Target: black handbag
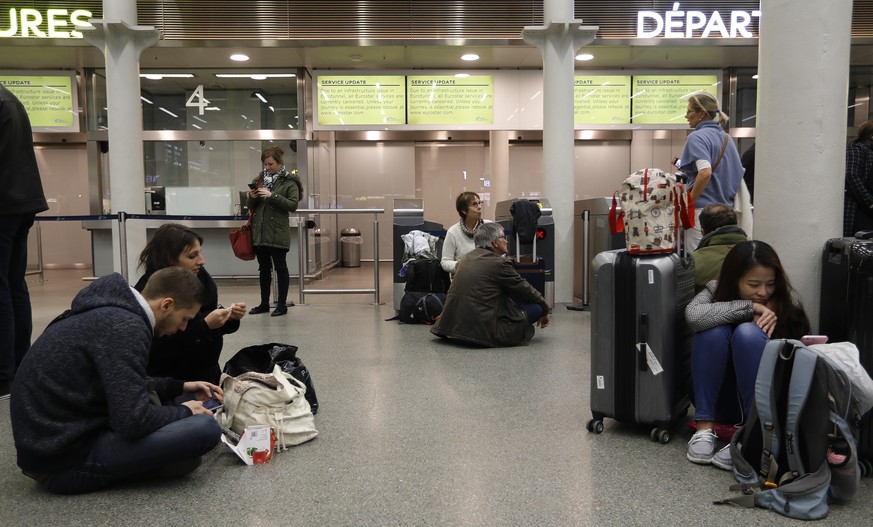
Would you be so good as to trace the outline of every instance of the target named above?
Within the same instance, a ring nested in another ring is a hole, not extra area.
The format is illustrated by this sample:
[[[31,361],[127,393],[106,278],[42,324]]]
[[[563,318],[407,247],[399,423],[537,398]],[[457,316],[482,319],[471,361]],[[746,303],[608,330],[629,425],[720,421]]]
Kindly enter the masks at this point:
[[[309,403],[313,415],[317,413],[319,405],[310,372],[296,355],[298,348],[293,345],[277,343],[269,343],[246,347],[240,350],[230,359],[226,362],[223,372],[234,377],[246,372],[272,373],[274,365],[279,365],[281,369],[305,385],[306,389],[305,398]]]

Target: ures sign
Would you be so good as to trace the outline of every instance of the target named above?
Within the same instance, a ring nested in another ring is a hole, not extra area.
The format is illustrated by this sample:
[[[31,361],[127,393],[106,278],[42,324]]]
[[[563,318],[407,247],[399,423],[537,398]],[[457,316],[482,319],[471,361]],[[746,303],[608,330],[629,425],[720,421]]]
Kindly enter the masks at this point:
[[[50,9],[41,10],[30,8],[21,8],[11,7],[6,13],[0,12],[0,38],[40,38],[63,39],[82,39],[83,35],[79,29],[92,27],[88,20],[94,17],[91,11],[83,9]]]
[[[680,39],[705,38],[753,38],[757,37],[749,29],[755,19],[755,26],[761,15],[760,10],[747,11],[735,10],[723,14],[718,11],[706,12],[695,10],[684,11],[680,9],[680,2],[675,2],[670,10],[663,13],[652,11],[639,11],[637,15],[637,38],[657,38]]]

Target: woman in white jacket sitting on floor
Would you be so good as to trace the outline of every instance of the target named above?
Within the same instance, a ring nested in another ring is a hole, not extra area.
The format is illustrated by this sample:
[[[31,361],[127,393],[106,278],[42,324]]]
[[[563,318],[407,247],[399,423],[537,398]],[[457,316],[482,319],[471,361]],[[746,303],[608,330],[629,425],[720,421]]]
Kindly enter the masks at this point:
[[[456,198],[456,208],[461,220],[448,229],[442,250],[441,267],[447,272],[452,274],[456,272],[457,265],[462,256],[474,249],[473,234],[478,226],[489,221],[481,219],[483,203],[477,193],[464,191]]]

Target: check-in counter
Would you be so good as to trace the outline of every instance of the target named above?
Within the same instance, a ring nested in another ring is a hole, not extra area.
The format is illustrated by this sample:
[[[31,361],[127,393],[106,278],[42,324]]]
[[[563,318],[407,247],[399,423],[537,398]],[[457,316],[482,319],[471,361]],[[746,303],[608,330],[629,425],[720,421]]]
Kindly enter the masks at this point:
[[[238,228],[246,222],[247,218],[238,216],[216,216],[209,219],[175,220],[156,215],[153,219],[128,219],[128,224],[144,222],[146,226],[147,238],[150,240],[157,229],[165,223],[177,223],[193,229],[203,238],[203,252],[206,270],[214,277],[256,277],[258,273],[257,261],[244,261],[235,257],[230,246],[229,235],[230,231]],[[117,251],[112,248],[112,224],[118,221],[113,219],[82,221],[82,227],[90,231],[92,239],[92,255],[94,276],[103,276],[113,272],[113,263],[117,256]],[[298,222],[306,220],[293,216],[289,219],[291,227],[291,242],[287,259],[289,271],[292,277],[297,276],[299,269],[298,246]],[[128,254],[139,255],[143,247],[128,247]],[[141,274],[142,270],[138,270],[137,274]]]

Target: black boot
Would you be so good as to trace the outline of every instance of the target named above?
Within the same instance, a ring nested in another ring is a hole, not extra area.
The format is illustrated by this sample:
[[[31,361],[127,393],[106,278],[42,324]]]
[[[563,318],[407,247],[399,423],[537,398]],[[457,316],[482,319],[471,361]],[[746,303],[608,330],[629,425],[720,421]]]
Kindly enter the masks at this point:
[[[278,292],[277,305],[276,309],[272,312],[271,316],[281,316],[287,314],[287,295],[290,283],[290,278],[286,268],[283,272],[277,270],[277,282]]]
[[[260,304],[249,311],[250,314],[260,314],[270,312],[269,304],[271,283],[272,276],[270,270],[267,273],[261,272],[259,276],[260,294],[261,299]]]

